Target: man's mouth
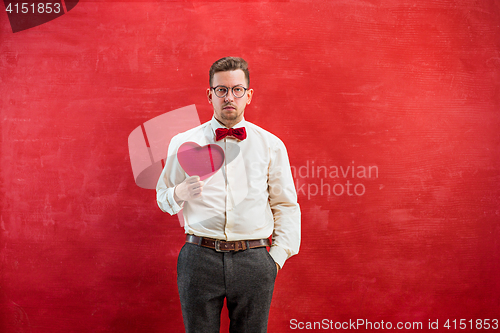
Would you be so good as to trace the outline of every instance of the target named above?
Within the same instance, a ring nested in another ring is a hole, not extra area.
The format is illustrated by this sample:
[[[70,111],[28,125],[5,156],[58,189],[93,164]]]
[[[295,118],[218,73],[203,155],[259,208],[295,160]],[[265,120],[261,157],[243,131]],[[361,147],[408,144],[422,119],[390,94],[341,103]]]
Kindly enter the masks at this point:
[[[227,105],[223,107],[224,110],[228,110],[235,109],[235,107],[230,105]]]

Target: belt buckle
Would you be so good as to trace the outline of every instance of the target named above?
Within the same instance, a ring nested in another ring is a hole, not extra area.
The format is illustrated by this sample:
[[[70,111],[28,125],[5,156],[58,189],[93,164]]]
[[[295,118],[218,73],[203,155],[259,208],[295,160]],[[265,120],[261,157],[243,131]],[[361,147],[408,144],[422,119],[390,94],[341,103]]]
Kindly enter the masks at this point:
[[[215,250],[218,252],[229,252],[232,250],[228,250],[220,249],[220,244],[221,240],[216,239],[215,242]]]

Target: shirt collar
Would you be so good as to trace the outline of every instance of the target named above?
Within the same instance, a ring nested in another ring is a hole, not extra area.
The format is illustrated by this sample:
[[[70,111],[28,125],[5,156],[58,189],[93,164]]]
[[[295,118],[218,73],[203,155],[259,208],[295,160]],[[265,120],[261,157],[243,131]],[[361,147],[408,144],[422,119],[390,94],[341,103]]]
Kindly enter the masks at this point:
[[[227,128],[218,121],[217,121],[214,116],[213,116],[210,122],[212,130],[215,136],[215,130],[219,128]],[[246,123],[245,119],[243,118],[240,122],[236,124],[233,128],[245,127]]]

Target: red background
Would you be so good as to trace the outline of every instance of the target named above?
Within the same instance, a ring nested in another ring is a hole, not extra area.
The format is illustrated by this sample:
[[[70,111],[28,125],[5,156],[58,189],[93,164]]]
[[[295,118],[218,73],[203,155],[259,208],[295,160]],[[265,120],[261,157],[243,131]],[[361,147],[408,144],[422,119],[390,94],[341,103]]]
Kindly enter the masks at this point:
[[[155,116],[195,103],[202,123],[213,115],[205,96],[210,63],[226,55],[243,56],[250,64],[254,97],[245,118],[278,135],[286,143],[292,166],[378,166],[378,177],[325,179],[329,184],[364,183],[364,195],[300,195],[303,237],[300,254],[288,261],[277,278],[268,332],[290,332],[290,319],[302,321],[365,319],[372,321],[422,321],[427,328],[428,320],[500,318],[500,145],[500,6],[498,1],[392,1],[278,2],[80,2],[71,12],[43,25],[13,34],[5,12],[0,13],[1,174],[1,261],[0,300],[2,332],[183,332],[183,327],[176,285],[176,258],[184,239],[177,219],[159,211],[153,190],[141,189],[134,183],[126,140],[133,129]],[[313,188],[321,179],[297,177],[297,184]]]

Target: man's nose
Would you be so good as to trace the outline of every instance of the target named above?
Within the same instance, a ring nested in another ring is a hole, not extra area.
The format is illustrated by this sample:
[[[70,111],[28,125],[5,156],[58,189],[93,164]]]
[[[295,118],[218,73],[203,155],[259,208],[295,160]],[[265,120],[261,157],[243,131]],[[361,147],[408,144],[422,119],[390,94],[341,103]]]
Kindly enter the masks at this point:
[[[232,92],[232,89],[228,89],[228,90],[225,97],[224,98],[225,101],[232,101],[234,100],[234,96]]]

